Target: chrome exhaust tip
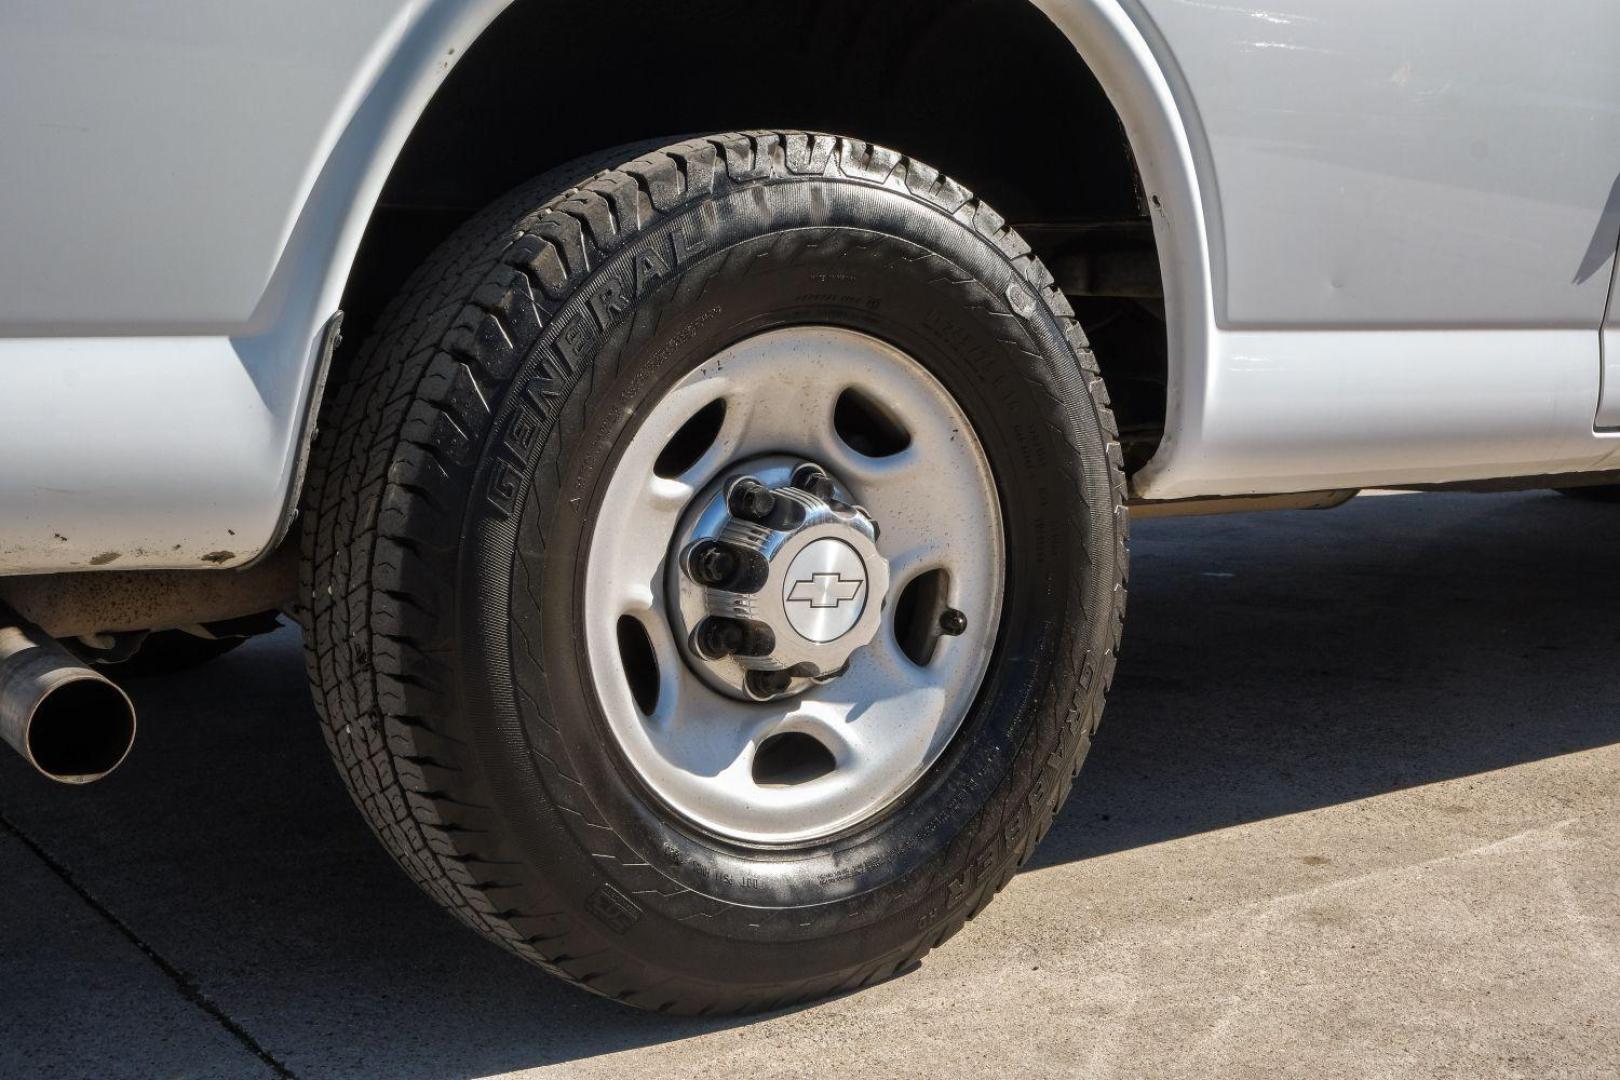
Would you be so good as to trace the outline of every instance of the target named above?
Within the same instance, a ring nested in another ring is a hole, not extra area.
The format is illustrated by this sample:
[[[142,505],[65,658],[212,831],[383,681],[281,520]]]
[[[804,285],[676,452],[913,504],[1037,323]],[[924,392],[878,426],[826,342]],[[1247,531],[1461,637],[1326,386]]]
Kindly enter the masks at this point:
[[[134,706],[122,689],[67,651],[62,645],[0,606],[0,736],[45,777],[64,784],[83,785],[103,779],[124,762],[133,744],[137,725]]]

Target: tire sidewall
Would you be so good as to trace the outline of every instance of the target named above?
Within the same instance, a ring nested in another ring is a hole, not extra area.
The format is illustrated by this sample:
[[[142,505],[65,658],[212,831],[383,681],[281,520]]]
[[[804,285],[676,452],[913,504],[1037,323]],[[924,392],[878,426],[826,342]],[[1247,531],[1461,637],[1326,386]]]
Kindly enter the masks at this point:
[[[904,192],[857,181],[811,178],[744,184],[694,202],[601,261],[542,332],[497,412],[476,469],[456,578],[460,727],[472,743],[507,839],[570,903],[666,966],[701,970],[706,946],[684,930],[699,913],[702,936],[728,939],[727,964],[768,981],[799,976],[902,945],[1006,879],[1083,753],[1100,660],[1111,644],[1114,491],[1103,424],[1074,360],[1075,343],[1001,248],[961,222]],[[949,750],[901,802],[877,819],[837,838],[787,849],[759,850],[707,835],[670,812],[636,780],[607,729],[589,675],[580,610],[588,540],[598,502],[622,445],[666,388],[726,345],[780,325],[833,324],[873,334],[907,350],[945,384],[973,421],[996,475],[1008,536],[1009,570],[1001,641],[975,706]]]

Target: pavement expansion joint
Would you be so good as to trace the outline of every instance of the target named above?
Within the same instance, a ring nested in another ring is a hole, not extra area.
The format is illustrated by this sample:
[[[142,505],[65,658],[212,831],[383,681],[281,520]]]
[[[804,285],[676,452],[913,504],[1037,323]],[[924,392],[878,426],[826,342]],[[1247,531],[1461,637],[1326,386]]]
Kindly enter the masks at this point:
[[[0,833],[13,836],[85,903],[98,916],[127,940],[169,979],[183,998],[211,1018],[280,1077],[296,1080],[296,1075],[264,1047],[240,1024],[232,1018],[197,985],[193,977],[164,957],[129,925],[85,887],[70,870],[0,812]]]

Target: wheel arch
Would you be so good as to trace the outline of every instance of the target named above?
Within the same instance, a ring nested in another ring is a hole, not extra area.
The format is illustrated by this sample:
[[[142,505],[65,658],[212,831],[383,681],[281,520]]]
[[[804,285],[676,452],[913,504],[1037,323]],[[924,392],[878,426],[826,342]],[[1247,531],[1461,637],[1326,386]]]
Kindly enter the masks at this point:
[[[302,435],[289,446],[282,479],[287,501],[281,530],[265,550],[273,549],[293,517],[308,442],[319,412],[330,343],[326,332],[334,312],[377,304],[378,278],[367,264],[368,243],[401,173],[413,161],[412,142],[458,80],[479,69],[462,61],[496,33],[498,21],[526,11],[534,18],[560,18],[561,0],[430,0],[415,19],[400,26],[393,42],[381,50],[367,89],[360,95],[317,177],[286,245],[266,299],[280,301],[282,327],[295,328],[300,338],[290,342],[273,332],[264,343],[283,340],[296,412],[303,417]],[[1194,113],[1178,104],[1178,78],[1163,42],[1130,0],[954,0],[958,9],[1000,3],[1041,14],[1074,51],[1065,77],[1094,79],[1120,126],[1142,207],[1152,221],[1164,286],[1171,360],[1163,451],[1173,447],[1178,433],[1196,422],[1203,390],[1202,365],[1212,326],[1211,246],[1194,149],[1202,143]],[[353,347],[365,333],[365,320],[350,317],[344,335]],[[1019,85],[1006,87],[1007,108],[1022,108]],[[544,97],[546,72],[534,72],[537,99]],[[1000,176],[1008,192],[1018,189],[1018,177]],[[896,8],[909,0],[887,0],[881,7]],[[628,140],[613,137],[593,149]],[[642,137],[683,132],[646,131]],[[932,162],[952,172],[950,160]],[[1084,161],[1076,146],[1074,164]]]

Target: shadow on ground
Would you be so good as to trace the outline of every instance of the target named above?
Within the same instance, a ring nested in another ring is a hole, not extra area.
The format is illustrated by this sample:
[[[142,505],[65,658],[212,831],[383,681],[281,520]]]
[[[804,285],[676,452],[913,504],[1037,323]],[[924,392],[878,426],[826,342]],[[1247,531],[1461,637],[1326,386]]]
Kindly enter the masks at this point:
[[[1620,741],[1616,715],[1620,509],[1537,495],[1368,497],[1335,512],[1145,522],[1137,527],[1127,642],[1106,724],[1076,792],[1036,859],[1044,867]],[[134,759],[117,777],[84,792],[45,786],[12,759],[0,760],[0,813],[276,1061],[298,1075],[481,1076],[667,1042],[732,1025],[643,1016],[566,988],[473,937],[417,893],[371,839],[327,763],[307,699],[296,637],[282,632],[185,678],[134,685],[144,724]],[[159,1031],[150,1046],[105,1048],[106,1061],[84,1072],[113,1076],[140,1056],[142,1075],[206,1075],[209,1063],[171,1058]],[[60,990],[52,1015],[89,1015],[118,1006],[119,988],[92,980]],[[6,1002],[0,992],[0,1069],[29,1037],[27,1002]],[[30,953],[31,928],[11,922],[0,930],[7,965],[50,965],[51,957]]]

